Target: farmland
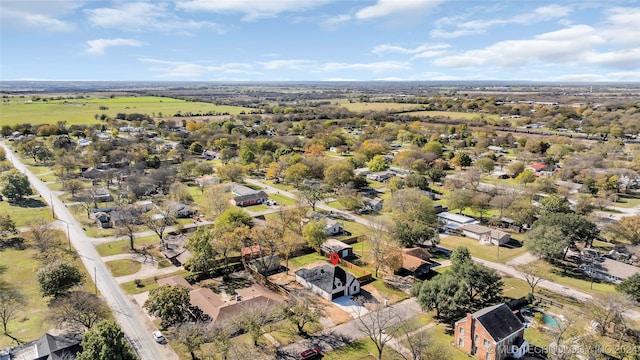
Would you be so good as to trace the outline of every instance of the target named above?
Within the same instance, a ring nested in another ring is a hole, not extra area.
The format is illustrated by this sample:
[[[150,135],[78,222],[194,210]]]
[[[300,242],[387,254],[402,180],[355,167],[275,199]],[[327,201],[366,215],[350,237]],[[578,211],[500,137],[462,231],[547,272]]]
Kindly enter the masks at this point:
[[[66,121],[68,125],[95,124],[100,122],[96,115],[104,114],[113,118],[119,113],[137,113],[146,114],[153,117],[167,117],[185,113],[200,114],[238,114],[252,111],[253,109],[234,106],[217,105],[203,102],[189,102],[184,100],[162,97],[147,96],[133,97],[93,98],[54,100],[42,100],[34,101],[26,97],[14,97],[4,98],[0,106],[0,122],[4,125],[13,125],[21,123],[29,123],[33,125],[44,124],[54,124],[60,121]]]

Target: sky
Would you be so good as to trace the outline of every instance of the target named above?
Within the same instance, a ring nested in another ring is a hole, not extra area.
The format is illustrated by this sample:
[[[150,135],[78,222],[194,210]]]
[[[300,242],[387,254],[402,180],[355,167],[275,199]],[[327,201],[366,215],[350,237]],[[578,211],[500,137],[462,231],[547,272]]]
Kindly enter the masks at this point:
[[[140,1],[124,0],[0,0],[0,80],[236,81],[364,81],[523,80],[569,82],[640,82],[640,0],[555,0],[193,0]]]

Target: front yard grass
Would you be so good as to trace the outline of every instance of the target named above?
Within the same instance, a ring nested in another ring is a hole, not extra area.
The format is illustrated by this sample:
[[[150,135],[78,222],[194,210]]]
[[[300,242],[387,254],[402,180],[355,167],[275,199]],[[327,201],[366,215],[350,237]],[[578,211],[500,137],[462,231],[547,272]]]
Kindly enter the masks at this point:
[[[283,206],[287,206],[296,204],[296,200],[282,194],[275,194],[271,193],[270,195],[269,193],[269,198],[276,201],[278,205]]]
[[[514,299],[518,299],[525,296],[530,292],[530,288],[527,282],[523,280],[514,278],[502,278],[504,285],[502,295],[509,298]]]
[[[338,349],[325,353],[322,358],[326,360],[341,360],[345,359],[356,360],[368,360],[377,358],[377,349],[371,340],[367,338],[363,338]],[[383,350],[382,359],[387,360],[399,360],[403,357],[396,353],[388,344]]]
[[[140,286],[136,285],[135,281],[131,281],[120,284],[121,288],[129,295],[133,295],[141,293],[152,290],[158,287],[157,279],[169,277],[174,276],[185,276],[189,274],[189,271],[182,269],[175,272],[158,276],[140,279]]]
[[[503,246],[498,247],[494,246],[480,244],[477,240],[468,237],[456,236],[445,236],[440,239],[440,245],[452,250],[458,246],[464,246],[468,248],[472,256],[474,256],[484,260],[501,263],[506,263],[516,257],[526,252],[525,246],[514,248],[510,248]]]
[[[129,239],[122,240],[118,240],[105,243],[96,246],[96,250],[97,250],[101,257],[127,253],[131,252]],[[150,236],[142,237],[134,239],[134,246],[137,250],[143,247],[154,246],[159,246],[159,239],[155,234]]]
[[[124,276],[133,274],[137,273],[141,269],[142,265],[140,262],[128,259],[120,259],[122,260],[117,260],[106,262],[105,264],[109,269],[114,277]]]
[[[17,229],[27,227],[31,223],[38,219],[43,219],[48,222],[53,221],[51,210],[43,200],[37,195],[33,197],[24,199],[21,203],[11,203],[7,201],[0,201],[0,211],[5,211],[9,214],[16,224]]]
[[[592,284],[590,278],[569,265],[564,269],[557,265],[553,265],[543,260],[537,260],[531,264],[533,264],[544,272],[550,281],[593,295],[612,293],[616,292],[614,285],[607,283],[595,281]]]

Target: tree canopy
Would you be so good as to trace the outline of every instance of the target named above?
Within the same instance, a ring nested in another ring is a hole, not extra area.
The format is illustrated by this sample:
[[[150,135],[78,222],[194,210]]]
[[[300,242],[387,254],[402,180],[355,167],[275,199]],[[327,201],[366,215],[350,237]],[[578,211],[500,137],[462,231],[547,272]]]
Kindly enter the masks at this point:
[[[57,297],[64,294],[73,287],[82,284],[84,278],[78,267],[71,263],[60,260],[58,260],[38,270],[37,277],[39,283],[42,296],[50,296]]]
[[[189,290],[185,287],[179,286],[164,285],[150,291],[148,299],[145,301],[144,306],[151,314],[161,319],[162,326],[166,327],[186,321],[190,316],[189,308],[190,304]]]
[[[113,321],[107,320],[103,320],[97,324],[96,329],[91,329],[83,334],[82,344],[83,352],[75,359],[80,360],[93,360],[97,359],[106,360],[132,360],[137,359],[125,339],[125,335],[118,324]]]
[[[19,201],[25,197],[33,194],[29,181],[26,175],[22,174],[15,169],[4,171],[0,177],[0,192],[10,200]]]

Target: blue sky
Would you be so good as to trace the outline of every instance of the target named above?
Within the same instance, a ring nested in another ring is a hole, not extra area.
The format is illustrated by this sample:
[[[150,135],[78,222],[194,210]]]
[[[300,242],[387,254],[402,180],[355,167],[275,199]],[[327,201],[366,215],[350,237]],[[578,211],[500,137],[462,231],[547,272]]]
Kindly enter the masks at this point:
[[[535,0],[170,0],[163,1],[31,0],[0,0],[0,80],[159,80],[234,81],[441,80],[531,80],[568,82],[579,81],[640,81],[640,0],[557,1]]]

